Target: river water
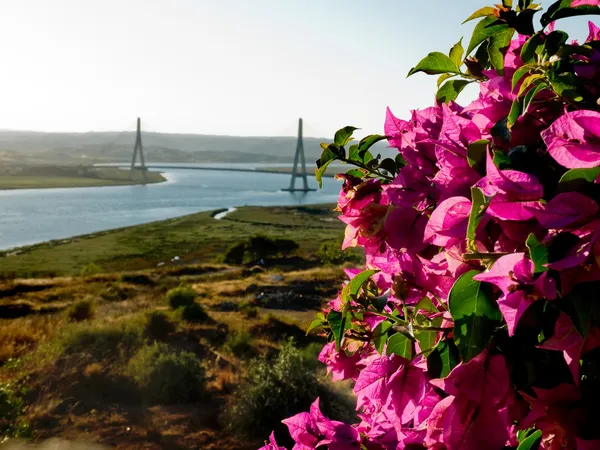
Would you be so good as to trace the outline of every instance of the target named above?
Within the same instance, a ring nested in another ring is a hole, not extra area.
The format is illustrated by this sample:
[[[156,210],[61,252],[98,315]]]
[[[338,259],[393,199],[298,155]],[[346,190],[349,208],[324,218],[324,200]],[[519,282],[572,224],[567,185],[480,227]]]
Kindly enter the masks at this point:
[[[323,203],[335,203],[341,184],[330,177],[323,180],[323,188],[315,192],[301,193],[283,192],[281,188],[288,187],[290,179],[289,174],[276,174],[178,169],[162,169],[167,182],[157,184],[113,187],[67,188],[10,190],[0,191],[0,250],[36,243],[175,217],[202,211],[250,205],[260,206],[291,205]],[[314,177],[309,177],[309,183],[313,188],[317,187]],[[240,165],[238,167],[251,168],[256,165]],[[298,179],[296,186],[300,186]]]

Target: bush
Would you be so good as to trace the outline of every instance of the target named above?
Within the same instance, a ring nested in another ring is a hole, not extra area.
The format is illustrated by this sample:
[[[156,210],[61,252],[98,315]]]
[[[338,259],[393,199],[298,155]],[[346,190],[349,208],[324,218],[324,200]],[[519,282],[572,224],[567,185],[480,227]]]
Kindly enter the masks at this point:
[[[67,355],[78,354],[89,354],[93,359],[100,360],[115,355],[126,356],[136,351],[142,343],[143,339],[142,333],[143,329],[139,320],[111,324],[82,324],[72,325],[66,328],[62,333],[58,335],[54,343],[59,353]]]
[[[301,351],[296,348],[291,340],[285,343],[277,357],[272,360],[263,358],[251,362],[245,375],[234,393],[227,419],[229,426],[244,436],[253,436],[260,437],[268,435],[275,424],[275,433],[278,438],[288,435],[286,427],[281,424],[281,420],[308,409],[310,405],[317,397],[321,397],[321,405],[326,415],[336,415],[333,410],[343,402],[329,388],[319,382],[312,364],[308,364]]]
[[[175,352],[167,344],[155,342],[151,345],[144,346],[139,351],[130,361],[127,368],[127,373],[134,379],[142,394],[148,401],[167,404],[192,402],[200,398],[204,391],[205,371],[195,354],[188,352]]]
[[[154,281],[147,275],[143,274],[124,274],[120,276],[120,281],[127,283],[139,285],[153,285]]]
[[[24,402],[21,396],[18,394],[13,385],[6,383],[0,383],[0,444],[5,438],[14,437],[23,437],[28,434],[29,428],[27,424],[21,420],[24,410]]]
[[[208,315],[201,305],[194,301],[193,303],[184,307],[181,314],[182,319],[189,322],[205,322],[209,319]]]
[[[252,336],[249,332],[245,331],[238,331],[228,335],[224,345],[226,349],[236,356],[241,357],[246,356],[250,354],[252,349],[251,344],[252,340]]]
[[[147,314],[145,318],[144,335],[149,338],[155,340],[164,340],[168,335],[176,330],[176,326],[175,325],[166,314],[160,311],[152,311]]]
[[[87,277],[92,276],[98,274],[102,272],[102,269],[97,265],[93,263],[90,263],[86,265],[81,269],[80,274],[83,277]]]
[[[100,294],[103,299],[109,301],[122,301],[128,299],[128,293],[126,289],[125,289],[117,283],[110,283],[112,284],[107,284],[105,290]]]
[[[69,321],[79,322],[91,319],[94,315],[94,305],[91,300],[85,299],[87,300],[79,300],[74,303],[67,309],[66,313]]]
[[[259,309],[255,306],[253,306],[249,304],[244,304],[246,305],[241,306],[239,310],[244,315],[249,318],[255,318],[257,317],[259,313]]]
[[[299,249],[299,244],[293,240],[287,239],[275,239],[275,245],[277,249],[277,253],[283,256],[288,256],[294,252]]]
[[[197,295],[191,286],[182,284],[176,288],[169,290],[166,296],[166,298],[171,308],[176,309],[190,305],[194,303]]]
[[[341,242],[335,241],[327,241],[322,244],[317,252],[317,256],[323,264],[332,265],[338,265],[347,262],[354,262],[359,263],[363,261],[358,254],[354,253],[350,250],[342,250],[341,246]]]
[[[246,243],[240,243],[232,246],[228,249],[224,255],[223,262],[228,264],[232,264],[239,265],[243,263],[245,254],[246,247]]]
[[[250,238],[247,244],[247,249],[251,256],[252,260],[264,259],[277,253],[277,247],[274,240],[270,238],[265,236],[258,235]]]

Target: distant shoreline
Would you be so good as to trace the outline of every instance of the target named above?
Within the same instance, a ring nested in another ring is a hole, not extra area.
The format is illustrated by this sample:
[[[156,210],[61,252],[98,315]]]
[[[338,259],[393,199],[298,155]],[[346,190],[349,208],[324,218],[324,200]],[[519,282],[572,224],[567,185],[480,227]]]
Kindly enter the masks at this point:
[[[147,172],[147,180],[143,179],[140,173],[136,173],[134,179],[130,179],[129,171],[122,170],[118,168],[110,168],[94,169],[90,167],[85,168],[73,166],[54,166],[46,167],[40,166],[38,167],[26,167],[14,172],[0,174],[0,191],[5,190],[34,189],[95,187],[120,186],[161,183],[168,180],[159,172]]]

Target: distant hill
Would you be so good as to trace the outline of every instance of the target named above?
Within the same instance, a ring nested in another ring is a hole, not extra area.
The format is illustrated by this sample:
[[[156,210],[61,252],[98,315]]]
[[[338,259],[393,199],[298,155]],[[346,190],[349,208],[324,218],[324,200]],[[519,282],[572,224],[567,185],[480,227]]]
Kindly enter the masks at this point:
[[[296,144],[296,137],[249,137],[185,134],[172,134],[144,132],[142,136],[146,160],[152,162],[261,162],[288,163],[293,161]],[[39,162],[65,163],[70,162],[118,162],[130,160],[136,132],[55,133],[20,131],[0,131],[0,160],[9,161],[15,159],[25,162],[29,159]],[[325,138],[307,138],[303,139],[307,163],[312,165],[322,152],[319,143],[332,140]],[[379,145],[376,151],[383,154],[388,152],[384,145]]]

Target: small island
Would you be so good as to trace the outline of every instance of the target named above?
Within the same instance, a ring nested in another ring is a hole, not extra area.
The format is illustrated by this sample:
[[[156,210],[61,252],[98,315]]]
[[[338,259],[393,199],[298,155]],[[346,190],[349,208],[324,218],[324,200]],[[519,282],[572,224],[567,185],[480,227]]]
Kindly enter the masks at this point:
[[[132,179],[129,170],[122,169],[117,167],[96,167],[89,165],[28,165],[6,165],[0,171],[0,190],[23,189],[58,188],[91,187],[134,185],[148,183],[159,183],[167,180],[159,172],[146,171],[146,181],[140,171],[135,171]]]

